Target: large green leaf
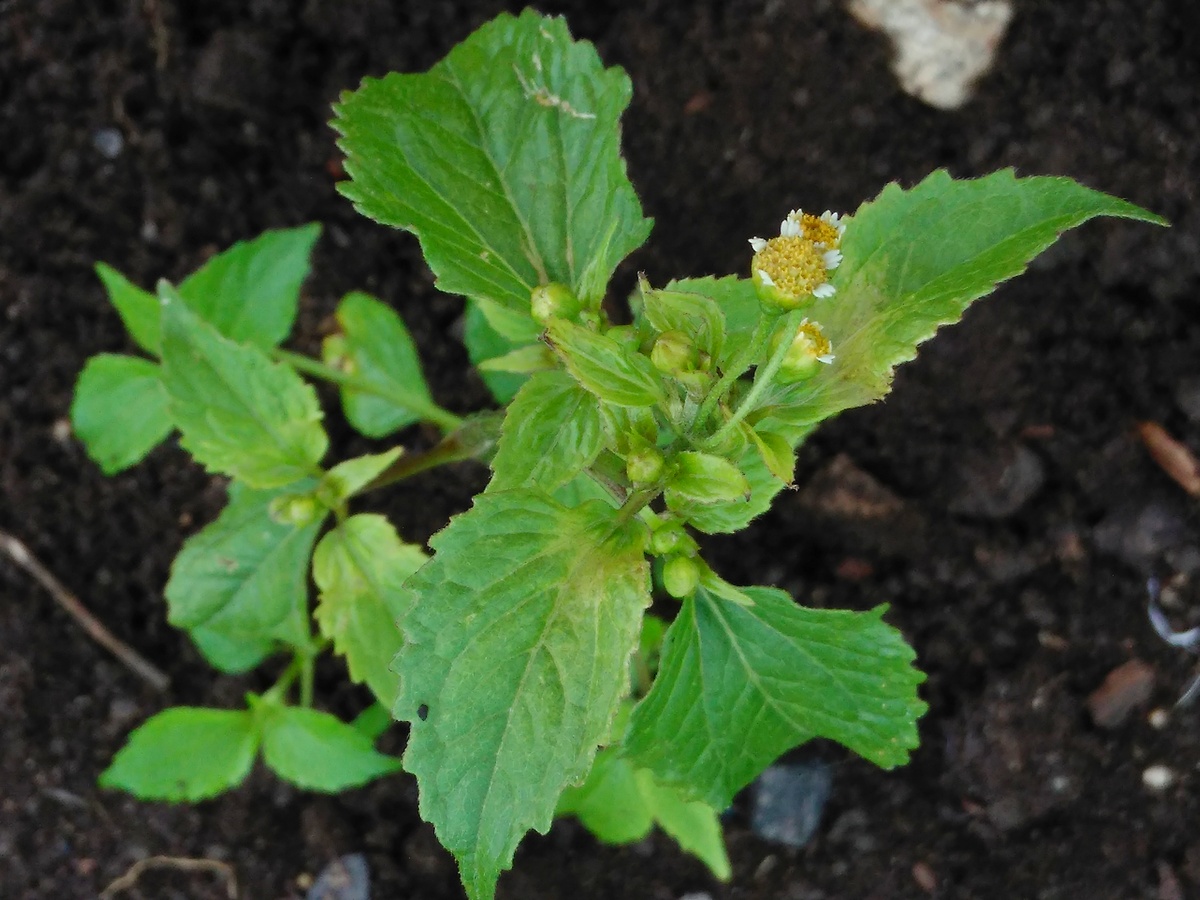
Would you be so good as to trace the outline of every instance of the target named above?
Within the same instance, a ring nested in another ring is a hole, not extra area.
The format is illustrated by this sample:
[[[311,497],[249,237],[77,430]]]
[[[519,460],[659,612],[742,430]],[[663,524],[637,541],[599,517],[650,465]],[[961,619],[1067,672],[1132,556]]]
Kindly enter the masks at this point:
[[[164,299],[163,340],[163,381],[169,397],[168,412],[182,434],[182,445],[210,470],[234,476],[256,489],[283,486],[315,473],[328,445],[315,392],[290,367],[272,362],[261,349],[229,340],[168,294]]]
[[[719,810],[727,807],[736,793],[782,753],[814,737],[832,738],[884,768],[902,764],[917,744],[916,720],[926,708],[915,692],[924,676],[911,665],[915,655],[899,633],[882,621],[883,607],[866,613],[801,608],[784,592],[769,588],[745,588],[753,607],[724,602],[702,587],[685,604],[668,631],[655,685],[634,711],[625,741],[626,753],[636,765],[650,769],[658,779]]]
[[[297,313],[300,287],[309,270],[311,250],[321,231],[321,225],[315,223],[299,227],[267,231],[254,239],[237,243],[214,256],[179,285],[178,293],[192,310],[228,338],[269,348],[281,343],[290,332]]]
[[[307,641],[307,576],[309,555],[321,523],[319,518],[303,527],[274,521],[269,512],[272,501],[281,495],[282,491],[255,491],[235,482],[229,488],[229,503],[215,521],[187,540],[174,562],[165,591],[171,624],[189,630],[210,662],[225,671],[240,671],[257,663],[253,648],[262,653],[272,639],[299,646]]]
[[[616,265],[646,239],[652,223],[644,217],[621,158],[619,119],[631,96],[630,79],[618,68],[605,69],[591,43],[572,40],[564,20],[527,11],[517,18],[503,13],[457,46],[426,74],[391,74],[380,80],[366,79],[358,90],[343,95],[334,121],[351,179],[339,187],[365,216],[416,233],[441,289],[478,299],[492,324],[513,341],[534,338],[539,330],[528,315],[531,290],[550,281],[568,285],[580,299],[598,302]]]
[[[83,443],[90,457],[109,475],[123,470],[141,460],[171,432],[172,424],[166,410],[167,398],[162,386],[157,365],[141,358],[111,354],[100,354],[89,359],[78,380],[70,412],[73,429]]]
[[[194,802],[208,798],[240,784],[249,772],[257,754],[259,735],[254,717],[250,712],[189,707],[173,707],[158,713],[133,732],[110,766],[99,778],[100,786],[125,790],[143,799],[177,802]]]
[[[477,496],[474,506],[431,540],[437,554],[409,583],[417,603],[402,623],[406,643],[395,665],[402,679],[395,716],[412,724],[404,766],[419,779],[421,816],[434,824],[441,841],[458,859],[463,882],[473,900],[492,897],[499,872],[510,865],[517,844],[528,829],[548,830],[561,791],[587,774],[598,744],[605,738],[626,684],[626,666],[637,642],[642,614],[650,599],[648,568],[644,560],[645,526],[638,520],[621,522],[615,509],[595,500],[568,509],[536,489]]]
[[[367,684],[378,699],[390,709],[396,700],[397,678],[390,670],[390,664],[400,649],[402,641],[398,622],[406,615],[412,596],[401,588],[403,582],[425,563],[426,555],[420,548],[403,542],[386,518],[372,514],[360,514],[348,518],[323,537],[313,556],[313,578],[321,592],[321,602],[314,613],[322,634],[333,641],[335,650],[345,657],[353,681]]]
[[[495,491],[530,485],[552,492],[569,482],[582,470],[593,462],[603,447],[604,437],[598,400],[563,371],[537,372],[521,389],[507,411],[496,454],[492,462],[494,474],[489,490]]]
[[[833,279],[837,294],[816,303],[809,312],[832,342],[836,361],[810,380],[780,389],[763,404],[776,407],[771,414],[796,426],[810,427],[842,410],[872,402],[888,392],[895,366],[915,357],[917,345],[931,337],[940,326],[958,321],[968,304],[992,291],[997,283],[1020,274],[1032,259],[1052,244],[1062,232],[1097,216],[1116,216],[1165,225],[1164,220],[1132,204],[1059,177],[1016,178],[1010,169],[974,180],[957,181],[939,169],[909,191],[889,184],[874,201],[863,204],[848,223],[841,247],[844,258]]]
[[[264,761],[279,776],[305,789],[332,793],[359,786],[378,777],[400,771],[400,759],[376,752],[370,738],[354,727],[327,713],[304,707],[277,706],[264,712],[262,745]]]
[[[415,345],[403,321],[395,311],[377,299],[361,292],[353,292],[343,297],[335,315],[345,338],[338,352],[345,354],[341,364],[355,376],[376,388],[372,393],[344,386],[341,393],[346,417],[357,430],[370,437],[382,437],[420,420],[432,402]]]

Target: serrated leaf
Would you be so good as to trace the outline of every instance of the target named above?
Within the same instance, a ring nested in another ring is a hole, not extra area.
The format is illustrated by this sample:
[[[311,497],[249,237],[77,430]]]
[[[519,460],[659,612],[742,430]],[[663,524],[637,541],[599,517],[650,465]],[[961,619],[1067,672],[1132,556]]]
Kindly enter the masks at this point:
[[[259,735],[251,712],[187,707],[173,707],[158,713],[133,732],[110,766],[98,779],[102,787],[125,790],[145,800],[163,800],[173,802],[194,802],[211,797],[240,784],[249,772],[257,754]]]
[[[411,605],[411,594],[401,589],[403,582],[425,563],[426,555],[420,548],[403,542],[385,517],[372,514],[358,514],[347,519],[323,537],[313,556],[313,577],[321,593],[321,601],[314,614],[323,635],[333,641],[336,652],[345,657],[352,680],[367,684],[380,702],[390,708],[396,701],[397,679],[389,668],[402,643],[399,624]]]
[[[122,273],[103,263],[96,263],[95,270],[105,289],[108,297],[135,343],[150,354],[157,356],[160,351],[160,305],[157,296],[131,283]]]
[[[794,479],[795,453],[791,441],[782,434],[762,425],[746,429],[755,447],[758,451],[763,462],[771,473],[785,485],[791,485]]]
[[[344,336],[345,367],[355,376],[373,385],[377,390],[371,393],[343,386],[341,393],[346,417],[358,431],[370,437],[384,437],[401,428],[421,420],[432,402],[415,345],[402,319],[387,305],[365,293],[353,292],[344,297],[338,306],[336,317]]]
[[[615,340],[564,320],[553,320],[547,333],[555,349],[559,352],[572,376],[586,389],[604,401],[621,406],[638,407],[651,406],[663,398],[663,387],[648,358],[629,350]]]
[[[668,481],[665,495],[668,508],[685,515],[695,505],[706,505],[749,501],[751,487],[746,475],[726,459],[714,455],[693,451],[684,451],[674,455],[675,470]]]
[[[395,716],[412,724],[404,766],[419,779],[421,816],[434,824],[441,841],[458,859],[463,882],[471,898],[491,898],[499,872],[510,865],[515,848],[526,830],[547,831],[561,790],[585,776],[599,742],[605,738],[625,685],[626,665],[638,640],[641,615],[650,601],[648,568],[643,556],[646,528],[639,520],[621,522],[615,509],[596,500],[568,509],[537,490],[517,490],[477,496],[474,506],[431,540],[437,554],[408,584],[418,602],[402,623],[407,641],[395,664],[402,681]]]
[[[328,445],[315,392],[290,367],[272,362],[261,349],[226,339],[177,300],[164,299],[163,334],[163,382],[168,395],[168,413],[182,433],[181,444],[211,471],[232,475],[253,487],[264,489],[286,485],[315,473]]]
[[[1017,275],[1065,231],[1097,216],[1113,216],[1163,224],[1164,220],[1122,200],[1089,189],[1069,179],[1054,177],[1016,178],[1009,169],[979,179],[958,181],[939,169],[909,191],[892,184],[853,214],[842,241],[843,262],[835,273],[836,295],[813,306],[809,313],[831,341],[836,359],[810,380],[778,389],[767,403],[775,406],[771,414],[796,426],[809,427],[842,410],[872,402],[888,392],[895,366],[915,357],[917,345],[931,337],[940,326],[958,321],[969,303],[991,292],[997,283]]]
[[[332,468],[323,476],[317,489],[317,496],[331,507],[335,507],[361,491],[401,456],[404,451],[404,447],[396,447],[379,454],[370,454],[343,461]]]
[[[618,68],[605,69],[591,43],[573,41],[564,21],[527,11],[517,18],[504,14],[477,30],[427,73],[365,80],[357,91],[343,95],[333,123],[351,180],[338,186],[365,216],[415,233],[442,290],[476,298],[527,321],[531,290],[550,281],[565,284],[584,301],[598,301],[617,263],[643,243],[651,227],[627,178],[619,146],[619,119],[632,94],[628,77]]]
[[[250,343],[268,349],[281,343],[290,332],[296,316],[301,285],[309,270],[311,250],[321,231],[320,224],[313,223],[298,228],[269,230],[252,240],[239,242],[214,256],[177,286],[179,295],[196,314],[231,340]]]
[[[485,367],[485,363],[518,350],[521,345],[517,342],[505,337],[490,324],[477,303],[468,303],[465,315],[463,340],[467,348],[469,357],[478,370],[485,383],[495,399],[502,404],[507,404],[527,380],[527,376],[495,371]]]
[[[762,314],[762,306],[752,282],[735,276],[728,276],[720,278],[711,277],[684,279],[669,282],[663,290],[705,297],[712,301],[720,311],[724,322],[725,339],[716,360],[718,368],[724,369],[732,356],[737,353],[753,334]]]
[[[528,485],[552,492],[569,482],[595,460],[605,443],[598,401],[561,370],[535,374],[522,388],[508,408],[492,467],[494,472],[489,491],[500,491]]]
[[[401,760],[375,751],[370,738],[352,726],[327,713],[309,708],[281,706],[270,710],[264,715],[262,745],[264,761],[279,776],[305,789],[333,793],[362,785],[378,777],[400,771]]]
[[[159,367],[149,361],[134,357],[112,354],[100,354],[89,359],[78,379],[70,412],[73,430],[85,446],[89,455],[107,475],[115,474],[140,461],[172,431],[172,422],[167,413],[167,397],[161,383]]]
[[[785,592],[761,587],[743,589],[754,601],[752,608],[717,600],[703,588],[687,601],[669,629],[655,685],[634,711],[625,741],[626,754],[638,765],[650,769],[656,777],[719,810],[727,807],[736,793],[782,753],[814,737],[829,737],[886,769],[904,763],[917,743],[916,720],[926,708],[915,692],[924,676],[911,665],[915,655],[898,632],[882,621],[883,606],[866,613],[800,608]]]
[[[193,637],[210,662],[225,671],[241,671],[253,657],[254,648],[262,649],[264,642],[276,639],[297,647],[307,642],[307,570],[313,543],[321,525],[320,519],[301,527],[274,521],[268,512],[272,502],[282,491],[256,491],[236,482],[229,486],[229,503],[215,521],[187,540],[174,562],[165,591],[169,621],[178,628],[204,631]]]

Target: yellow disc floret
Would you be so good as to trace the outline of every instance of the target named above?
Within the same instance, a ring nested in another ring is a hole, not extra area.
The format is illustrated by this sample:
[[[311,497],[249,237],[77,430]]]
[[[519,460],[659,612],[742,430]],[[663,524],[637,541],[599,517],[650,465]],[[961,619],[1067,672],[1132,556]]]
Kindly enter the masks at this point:
[[[816,289],[826,283],[828,272],[823,260],[823,253],[813,242],[803,237],[782,236],[768,240],[765,246],[755,256],[752,264],[756,275],[766,285],[775,287],[785,294],[798,298],[813,294]]]

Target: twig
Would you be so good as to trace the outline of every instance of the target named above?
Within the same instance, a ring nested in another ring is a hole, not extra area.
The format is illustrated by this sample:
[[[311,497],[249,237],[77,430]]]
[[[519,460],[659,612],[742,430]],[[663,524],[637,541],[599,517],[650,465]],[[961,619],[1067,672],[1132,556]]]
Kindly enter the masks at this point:
[[[126,644],[117,638],[35,557],[21,541],[0,529],[0,549],[8,555],[16,565],[30,574],[87,633],[90,637],[114,655],[125,666],[159,691],[165,691],[169,685],[169,677]]]
[[[126,873],[109,884],[100,894],[100,900],[107,900],[119,892],[130,889],[147,870],[161,868],[169,868],[186,872],[205,871],[215,872],[224,877],[227,896],[232,900],[236,900],[238,893],[236,874],[232,866],[218,860],[163,856],[154,856],[136,862]]]

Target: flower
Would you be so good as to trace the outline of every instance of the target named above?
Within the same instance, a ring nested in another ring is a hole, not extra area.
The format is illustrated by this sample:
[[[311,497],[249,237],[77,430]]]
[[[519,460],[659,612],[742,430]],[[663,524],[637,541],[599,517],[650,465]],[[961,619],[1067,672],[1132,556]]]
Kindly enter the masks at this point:
[[[804,380],[816,374],[822,364],[830,365],[835,359],[831,343],[818,324],[805,318],[796,329],[792,336],[779,370],[779,377],[783,382],[788,383]],[[777,350],[778,344],[787,339],[785,335],[779,334],[772,343],[772,351]]]
[[[771,239],[751,238],[750,243],[755,253],[751,265],[752,277],[761,299],[767,304],[785,309],[796,309],[809,304],[816,298],[829,298],[837,292],[828,277],[841,263],[840,241],[846,227],[839,214],[826,211],[818,217],[798,209],[790,212],[780,225],[780,236]]]

